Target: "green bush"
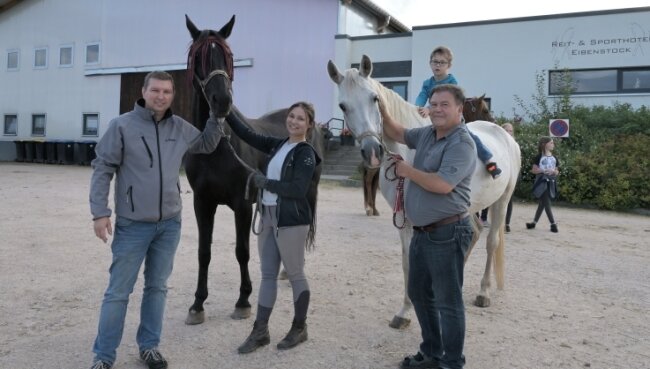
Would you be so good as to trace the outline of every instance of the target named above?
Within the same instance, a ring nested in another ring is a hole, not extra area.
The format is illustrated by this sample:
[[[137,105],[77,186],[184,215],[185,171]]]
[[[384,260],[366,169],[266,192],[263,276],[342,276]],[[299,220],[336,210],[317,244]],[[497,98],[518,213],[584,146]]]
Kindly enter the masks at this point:
[[[545,93],[546,85],[541,74],[537,74],[537,93],[533,97],[534,105],[524,106],[522,100],[515,96],[516,101],[532,123],[515,124],[516,139],[520,146],[522,155],[522,166],[520,180],[515,191],[516,197],[532,199],[531,191],[535,176],[531,171],[534,158],[537,154],[537,144],[540,136],[548,136],[548,120],[556,118],[565,118],[570,120],[570,138],[555,138],[556,146],[553,154],[560,160],[561,168],[558,180],[559,200],[578,205],[593,206],[604,209],[622,210],[639,208],[650,209],[650,110],[644,106],[636,110],[628,104],[615,104],[611,107],[599,106],[574,106],[570,99],[569,91],[562,97],[549,104]]]

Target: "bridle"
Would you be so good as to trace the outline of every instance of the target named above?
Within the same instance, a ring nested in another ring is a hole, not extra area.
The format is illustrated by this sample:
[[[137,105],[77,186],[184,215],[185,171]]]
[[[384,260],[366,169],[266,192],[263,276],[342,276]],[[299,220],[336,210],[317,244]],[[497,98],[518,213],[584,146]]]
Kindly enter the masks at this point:
[[[228,83],[228,89],[232,91],[232,81],[230,77],[226,71],[221,69],[216,69],[212,71],[205,79],[201,79],[195,71],[194,75],[194,79],[199,86],[205,99],[209,105],[209,100],[205,91],[206,87],[215,76],[221,76],[225,78]]]

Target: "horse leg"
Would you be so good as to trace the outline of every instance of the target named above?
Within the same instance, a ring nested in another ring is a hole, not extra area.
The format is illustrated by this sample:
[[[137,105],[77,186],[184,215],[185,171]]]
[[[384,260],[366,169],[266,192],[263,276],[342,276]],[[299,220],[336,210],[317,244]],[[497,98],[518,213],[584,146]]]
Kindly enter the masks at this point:
[[[368,169],[362,164],[362,173],[364,204],[364,209],[367,216],[371,216],[373,210],[370,203],[371,199],[371,195],[370,194],[371,190],[372,178]]]
[[[403,304],[398,313],[396,313],[389,325],[392,328],[399,329],[403,329],[409,326],[411,319],[406,317],[408,313],[412,308],[412,304],[410,299],[408,296],[408,285],[409,263],[409,249],[412,236],[412,229],[407,223],[406,226],[399,232],[402,245],[402,266],[404,277],[404,295]]]
[[[507,204],[509,200],[509,196],[502,196],[498,201],[491,206],[489,213],[491,225],[487,238],[486,244],[487,256],[486,265],[483,277],[481,281],[481,289],[475,300],[475,305],[479,307],[488,307],[491,303],[489,295],[489,290],[491,286],[491,271],[494,266],[497,277],[497,288],[503,289],[504,261],[504,235],[505,215]]]
[[[198,240],[199,244],[198,251],[198,258],[199,266],[198,279],[194,302],[190,308],[185,321],[186,324],[191,325],[200,324],[204,322],[205,316],[203,304],[208,296],[208,289],[207,285],[208,277],[208,270],[211,259],[211,248],[214,219],[217,207],[216,201],[208,201],[205,196],[199,196],[198,191],[194,191],[194,210],[198,228]]]
[[[376,216],[380,215],[377,209],[376,208],[376,196],[379,185],[379,169],[373,169],[372,181],[369,195],[370,199],[369,202],[371,203],[371,207],[373,211],[372,215]]]
[[[249,298],[252,292],[252,285],[249,272],[248,265],[250,257],[250,231],[252,220],[252,209],[251,204],[244,200],[234,205],[236,233],[236,247],[235,251],[237,260],[240,268],[240,278],[241,282],[239,291],[240,291],[239,297],[235,305],[235,309],[231,315],[231,319],[245,319],[250,317],[251,313],[251,306],[249,302]]]

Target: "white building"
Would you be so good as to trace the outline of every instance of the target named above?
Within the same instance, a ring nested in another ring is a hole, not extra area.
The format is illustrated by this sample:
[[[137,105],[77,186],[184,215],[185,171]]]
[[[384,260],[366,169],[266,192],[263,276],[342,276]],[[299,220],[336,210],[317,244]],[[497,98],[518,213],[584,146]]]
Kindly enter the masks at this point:
[[[0,113],[3,129],[0,139],[0,160],[13,160],[16,156],[14,140],[41,140],[98,141],[112,118],[131,109],[140,92],[144,75],[151,70],[171,70],[177,81],[177,97],[172,110],[188,118],[189,95],[183,79],[190,36],[185,25],[186,13],[199,28],[220,29],[235,13],[236,21],[229,42],[235,57],[234,102],[242,112],[251,117],[257,117],[269,111],[286,107],[298,100],[306,100],[315,104],[318,122],[327,121],[331,116],[333,86],[326,72],[326,63],[335,56],[334,36],[338,33],[361,35],[411,31],[369,0],[248,0],[228,1],[207,0],[185,1],[163,0],[0,0]]]
[[[0,0],[0,113],[3,129],[0,139],[0,160],[13,160],[16,156],[14,140],[99,140],[111,118],[132,108],[146,71],[169,70],[179,79],[174,110],[187,118],[189,99],[187,87],[182,80],[190,38],[183,15],[188,14],[199,28],[219,29],[236,13],[236,22],[229,41],[236,59],[234,101],[243,113],[253,118],[300,100],[313,101],[319,123],[343,116],[337,105],[336,90],[326,71],[327,61],[331,59],[343,70],[360,62],[362,54],[369,55],[374,64],[373,76],[413,102],[419,92],[423,80],[430,77],[429,54],[435,46],[446,45],[454,51],[452,71],[469,97],[485,94],[490,98],[493,113],[507,117],[523,114],[513,98],[518,95],[527,105],[536,91],[536,75],[541,73],[547,81],[566,68],[572,72],[576,103],[610,105],[616,102],[629,103],[636,107],[650,103],[650,7],[414,27],[413,32],[369,0],[212,0],[180,1],[164,0]]]
[[[515,95],[523,99],[526,105],[531,104],[531,96],[536,92],[537,74],[542,75],[548,84],[546,93],[558,96],[557,85],[551,84],[564,70],[570,71],[575,91],[571,97],[577,104],[610,106],[615,102],[628,103],[635,107],[650,106],[650,7],[554,15],[414,27],[412,33],[374,36],[352,37],[348,35],[338,35],[336,43],[336,65],[343,69],[360,62],[362,54],[368,55],[374,63],[373,77],[383,82],[388,82],[412,103],[419,92],[423,81],[432,75],[429,65],[430,52],[437,46],[445,45],[455,53],[451,71],[465,90],[467,96],[478,96],[485,93],[491,100],[491,109],[498,116],[511,117],[524,114],[515,101]],[[332,112],[338,112],[335,101]]]

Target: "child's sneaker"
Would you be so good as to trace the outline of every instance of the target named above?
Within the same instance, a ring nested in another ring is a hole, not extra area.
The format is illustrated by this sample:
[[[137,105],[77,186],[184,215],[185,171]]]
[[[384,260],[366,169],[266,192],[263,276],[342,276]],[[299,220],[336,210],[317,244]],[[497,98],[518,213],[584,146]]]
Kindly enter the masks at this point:
[[[495,162],[491,162],[486,165],[486,168],[488,172],[493,178],[494,179],[498,178],[502,172],[500,168],[499,169],[497,165]]]

